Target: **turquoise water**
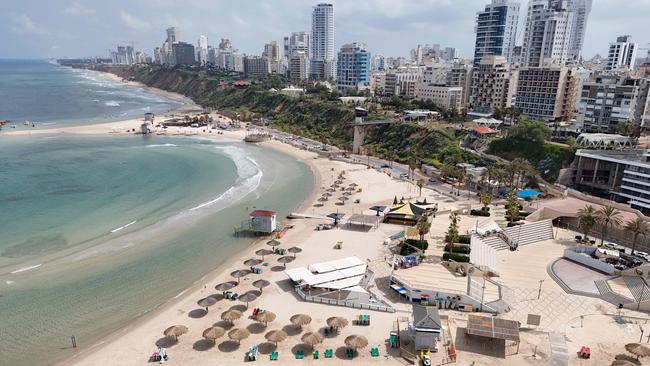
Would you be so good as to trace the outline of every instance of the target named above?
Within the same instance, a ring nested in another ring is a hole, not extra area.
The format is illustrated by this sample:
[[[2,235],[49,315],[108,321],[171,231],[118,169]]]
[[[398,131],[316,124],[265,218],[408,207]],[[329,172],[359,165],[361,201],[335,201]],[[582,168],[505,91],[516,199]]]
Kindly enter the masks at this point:
[[[249,244],[249,239],[233,238],[232,232],[254,207],[274,209],[283,217],[308,195],[313,183],[313,176],[306,165],[282,154],[239,142],[217,142],[186,138],[152,137],[72,137],[68,136],[0,137],[0,256],[0,364],[19,365],[49,364],[70,354],[69,336],[74,334],[80,346],[85,346],[171,298]]]
[[[25,121],[36,123],[36,128],[48,128],[66,126],[77,124],[89,124],[142,116],[146,112],[160,113],[178,107],[179,103],[145,92],[142,88],[126,86],[122,83],[110,80],[95,72],[64,67],[41,60],[0,60],[0,119],[8,119],[13,122],[3,128],[9,130],[14,123],[17,129],[33,128],[24,125]]]

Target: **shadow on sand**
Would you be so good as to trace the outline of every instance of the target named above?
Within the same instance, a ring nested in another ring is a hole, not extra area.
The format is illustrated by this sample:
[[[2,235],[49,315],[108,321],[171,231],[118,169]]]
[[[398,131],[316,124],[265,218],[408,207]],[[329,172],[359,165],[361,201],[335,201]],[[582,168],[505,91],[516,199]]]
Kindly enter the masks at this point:
[[[197,341],[193,344],[193,349],[197,351],[206,351],[213,348],[215,346],[215,342],[206,339],[202,339]]]
[[[194,309],[188,313],[188,316],[195,319],[204,317],[208,312],[204,309]]]

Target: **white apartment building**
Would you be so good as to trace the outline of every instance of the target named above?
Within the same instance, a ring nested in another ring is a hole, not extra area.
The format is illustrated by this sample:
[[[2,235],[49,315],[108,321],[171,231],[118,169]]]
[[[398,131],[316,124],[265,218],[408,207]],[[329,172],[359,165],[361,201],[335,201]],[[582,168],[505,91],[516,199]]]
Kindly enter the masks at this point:
[[[530,0],[528,10],[522,49],[522,66],[527,67],[541,67],[549,61],[559,65],[565,65],[569,59],[569,51],[572,37],[574,16],[568,5],[568,0]]]
[[[474,68],[472,75],[471,94],[471,104],[473,108],[480,109],[489,109],[491,110],[508,108],[512,106],[517,84],[517,71],[511,71],[508,63],[505,57],[501,56],[485,56],[478,67]]]
[[[389,96],[398,95],[396,96],[416,97],[417,91],[417,86],[422,77],[424,67],[416,66],[404,66],[396,68],[390,70],[386,72],[384,95]]]
[[[422,83],[418,84],[417,99],[422,100],[431,100],[436,106],[447,109],[453,109],[460,110],[462,107],[462,87],[458,87],[439,85],[429,85]]]
[[[606,67],[607,70],[623,69],[632,70],[634,67],[638,48],[636,43],[633,43],[631,35],[625,35],[623,36],[619,36],[615,42],[610,43]]]
[[[200,35],[197,44],[196,53],[197,51],[197,59],[200,64],[206,64],[208,61],[208,40],[206,36],[204,35]]]
[[[332,79],[335,78],[335,66],[336,68],[334,45],[334,9],[332,4],[322,3],[314,7],[312,15],[311,54],[311,75],[314,80]]]
[[[587,21],[592,7],[592,0],[569,0],[569,7],[573,14],[573,20],[570,45],[569,46],[569,59],[575,61],[580,60],[587,25]]]

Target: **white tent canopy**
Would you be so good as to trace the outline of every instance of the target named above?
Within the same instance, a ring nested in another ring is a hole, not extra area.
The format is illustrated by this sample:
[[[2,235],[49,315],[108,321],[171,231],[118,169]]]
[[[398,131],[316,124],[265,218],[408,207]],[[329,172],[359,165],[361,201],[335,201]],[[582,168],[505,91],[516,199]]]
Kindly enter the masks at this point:
[[[365,264],[365,262],[355,256],[350,256],[352,257],[348,257],[336,260],[325,262],[317,263],[309,265],[309,269],[313,272],[317,273],[321,273],[333,271],[348,268]]]
[[[365,275],[367,270],[367,263],[356,257],[346,257],[338,260],[313,264],[308,267],[302,267],[285,270],[285,273],[293,282],[314,287],[334,289],[347,289],[351,287],[358,286]]]
[[[487,126],[493,126],[497,127],[503,123],[501,120],[499,120],[492,118],[479,118],[472,121],[478,124],[478,125]]]
[[[472,234],[475,233],[481,236],[485,236],[486,234],[497,233],[502,231],[501,227],[492,219],[488,219],[481,222],[476,225],[468,230],[468,234]]]

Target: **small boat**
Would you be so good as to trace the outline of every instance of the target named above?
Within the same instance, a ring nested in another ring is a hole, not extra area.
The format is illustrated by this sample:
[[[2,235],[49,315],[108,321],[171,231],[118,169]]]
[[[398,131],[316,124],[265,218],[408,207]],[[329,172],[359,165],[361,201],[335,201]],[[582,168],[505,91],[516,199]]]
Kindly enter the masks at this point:
[[[30,122],[29,121],[25,121],[24,125],[27,126],[31,125],[30,124]]]

